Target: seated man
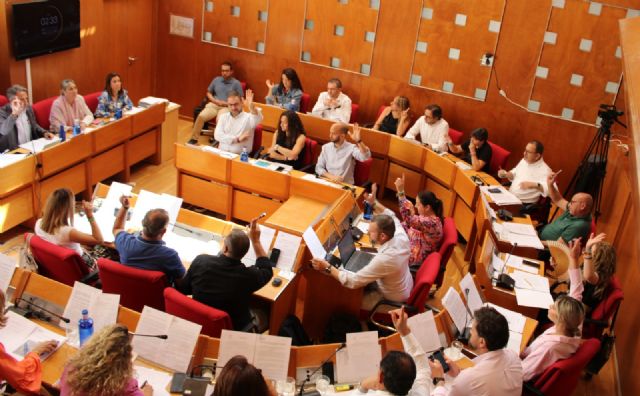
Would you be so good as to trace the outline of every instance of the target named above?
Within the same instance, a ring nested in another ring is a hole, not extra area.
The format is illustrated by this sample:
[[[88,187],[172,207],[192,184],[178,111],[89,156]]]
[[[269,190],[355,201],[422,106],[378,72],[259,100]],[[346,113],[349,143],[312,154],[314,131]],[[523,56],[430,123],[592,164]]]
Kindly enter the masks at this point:
[[[429,362],[433,383],[436,387],[431,395],[437,396],[480,395],[505,396],[520,395],[522,390],[523,374],[521,362],[519,356],[513,351],[505,349],[509,338],[509,330],[506,318],[492,307],[483,307],[474,312],[469,345],[477,356],[473,360],[474,366],[461,371],[457,364],[445,357],[445,359],[450,368],[448,375],[454,378],[448,391],[446,388],[444,374],[441,364],[436,360]]]
[[[28,103],[28,96],[27,89],[19,85],[13,85],[6,91],[9,103],[0,109],[0,153],[6,150],[14,150],[24,143],[44,137],[50,139],[55,136],[38,125],[32,108]]]
[[[319,116],[323,118],[344,123],[349,123],[351,115],[352,103],[350,98],[342,92],[342,82],[337,78],[333,78],[328,81],[327,88],[327,92],[320,93],[317,101],[312,110],[312,114]]]
[[[360,128],[358,124],[354,124],[352,134],[347,124],[341,123],[336,123],[331,126],[329,135],[330,141],[323,146],[315,168],[316,174],[336,182],[342,182],[350,184],[354,184],[354,179],[355,161],[364,161],[371,157],[371,153],[369,149],[362,141],[360,135]],[[346,141],[347,133],[356,144]]]
[[[242,86],[240,82],[233,77],[233,68],[230,62],[223,62],[221,66],[221,75],[214,78],[208,87],[206,94],[208,101],[204,108],[198,115],[194,123],[191,136],[189,143],[195,145],[198,141],[198,137],[205,123],[216,117],[216,116],[228,111],[227,102],[228,94],[232,91],[239,93],[242,97]]]
[[[488,131],[484,128],[478,128],[472,131],[470,139],[466,141],[461,145],[454,145],[448,137],[448,147],[451,152],[455,154],[462,154],[461,158],[472,166],[473,170],[489,173],[492,154],[492,150],[488,142]]]
[[[423,144],[427,145],[434,151],[439,153],[446,150],[449,139],[448,130],[449,132],[449,124],[442,117],[442,111],[439,105],[431,104],[425,107],[424,115],[419,118],[416,122],[409,130],[404,138],[416,140],[416,136],[420,134],[420,140]]]
[[[379,390],[392,395],[416,395],[425,396],[429,395],[432,389],[427,355],[411,330],[407,323],[408,316],[403,309],[398,309],[389,312],[395,327],[401,337],[402,343],[405,351],[389,351],[381,361],[378,374],[363,380],[359,385],[359,393],[366,393],[370,390]]]
[[[386,299],[397,302],[406,302],[413,288],[413,281],[408,264],[410,252],[410,241],[399,220],[392,211],[375,200],[376,188],[374,183],[372,187],[372,193],[367,196],[367,200],[374,209],[375,215],[369,226],[368,232],[372,245],[379,245],[377,254],[367,265],[355,273],[346,270],[342,268],[338,269],[325,260],[312,258],[312,266],[315,270],[322,271],[341,283],[345,287],[353,289],[364,287],[375,282],[374,288],[365,292],[362,304],[362,309],[371,310],[380,299]]]
[[[502,169],[498,171],[498,177],[509,179],[512,183],[509,190],[525,204],[532,204],[538,202],[540,196],[548,196],[547,183],[547,177],[552,171],[542,158],[544,148],[541,142],[534,140],[527,144],[524,152],[523,159],[519,162],[515,168],[508,172]]]
[[[257,224],[257,218],[250,223],[249,236],[242,229],[234,229],[224,239],[221,252],[217,255],[200,254],[192,263],[184,279],[179,286],[179,290],[185,294],[192,294],[195,300],[228,313],[232,321],[235,330],[241,330],[251,323],[251,314],[249,310],[249,302],[253,293],[261,288],[271,280],[273,274],[272,269],[273,265],[269,259],[260,241],[260,230]],[[250,247],[250,240],[257,258],[254,266],[246,267],[241,261]]]
[[[250,113],[243,111],[243,101],[241,95],[237,92],[233,91],[228,94],[227,101],[229,111],[221,115],[218,119],[214,135],[215,139],[220,143],[219,148],[221,150],[239,154],[245,149],[250,153],[252,149],[255,128],[262,120],[262,114],[260,109],[254,106],[253,99],[255,94],[250,90],[246,90],[246,103],[249,107]]]
[[[552,171],[547,177],[547,188],[551,199],[554,205],[566,211],[552,222],[543,227],[540,231],[539,235],[541,240],[550,240],[554,241],[561,238],[567,243],[577,238],[586,239],[589,234],[591,226],[591,212],[593,204],[593,200],[590,194],[586,193],[577,193],[573,195],[570,202],[564,199],[558,190],[555,184],[556,177],[559,172],[553,173]]]
[[[162,238],[166,231],[169,220],[167,212],[163,209],[153,209],[147,212],[142,221],[143,230],[139,235],[129,234],[124,230],[126,215],[129,208],[129,199],[123,195],[120,199],[121,207],[118,212],[114,223],[112,232],[115,237],[115,246],[120,256],[120,262],[125,265],[139,269],[159,271],[164,272],[170,284],[181,281],[186,271],[176,251],[166,246]]]

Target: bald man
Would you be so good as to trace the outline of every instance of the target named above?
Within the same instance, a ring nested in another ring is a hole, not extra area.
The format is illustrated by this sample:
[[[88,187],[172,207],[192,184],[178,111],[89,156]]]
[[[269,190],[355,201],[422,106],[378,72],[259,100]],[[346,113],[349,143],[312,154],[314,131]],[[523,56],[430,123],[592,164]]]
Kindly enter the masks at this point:
[[[591,225],[591,212],[593,204],[593,200],[590,194],[584,193],[575,193],[569,202],[558,192],[555,182],[558,172],[548,174],[547,180],[547,184],[549,195],[552,201],[557,207],[566,209],[564,213],[552,222],[543,227],[540,233],[540,240],[557,240],[561,238],[566,242],[579,238],[586,239],[589,234]]]

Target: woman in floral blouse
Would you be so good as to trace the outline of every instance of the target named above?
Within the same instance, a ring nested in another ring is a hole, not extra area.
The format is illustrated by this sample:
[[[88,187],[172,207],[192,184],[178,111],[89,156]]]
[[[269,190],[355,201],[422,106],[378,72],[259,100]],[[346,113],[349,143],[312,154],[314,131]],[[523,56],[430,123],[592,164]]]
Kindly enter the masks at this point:
[[[395,182],[397,192],[402,225],[409,236],[411,249],[409,261],[410,266],[417,265],[421,265],[425,258],[432,252],[438,249],[441,243],[443,236],[442,214],[443,208],[442,201],[435,196],[435,194],[429,191],[423,191],[418,194],[415,206],[406,198],[404,190],[404,173],[402,178],[397,178]]]
[[[114,72],[111,72],[106,76],[105,89],[99,97],[98,100],[98,104],[95,115],[97,117],[109,117],[113,116],[118,108],[125,110],[132,110],[133,104],[129,98],[126,90],[122,88],[122,83],[120,75]]]

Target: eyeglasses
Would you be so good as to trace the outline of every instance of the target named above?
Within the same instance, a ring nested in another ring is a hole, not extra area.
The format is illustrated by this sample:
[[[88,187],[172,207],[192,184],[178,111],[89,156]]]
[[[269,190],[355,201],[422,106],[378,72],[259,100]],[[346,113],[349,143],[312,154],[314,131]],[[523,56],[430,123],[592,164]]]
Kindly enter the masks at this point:
[[[227,73],[233,71],[230,69],[221,69],[222,74],[223,73]]]

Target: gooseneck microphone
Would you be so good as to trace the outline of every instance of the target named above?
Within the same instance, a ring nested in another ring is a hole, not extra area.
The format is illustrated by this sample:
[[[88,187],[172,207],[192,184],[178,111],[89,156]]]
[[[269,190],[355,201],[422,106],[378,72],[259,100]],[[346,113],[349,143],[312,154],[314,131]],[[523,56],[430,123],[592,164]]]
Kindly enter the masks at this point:
[[[305,385],[313,376],[315,374],[327,363],[341,350],[346,347],[346,343],[342,342],[331,354],[331,355],[322,362],[319,367],[318,367],[309,374],[308,374],[303,382],[300,387],[299,394],[299,396],[303,396],[304,388]],[[319,395],[318,391],[315,393]]]
[[[508,260],[513,254],[518,245],[515,241],[511,250],[507,256],[505,257],[504,264],[496,281],[496,286],[505,289],[509,290],[513,290],[515,286],[515,281],[512,277],[505,273],[505,269],[507,265]]]
[[[70,323],[70,319],[58,314],[51,311],[31,301],[18,297],[15,301],[15,307],[20,309],[19,304],[21,302],[23,302],[29,306],[35,307],[39,310],[48,314],[66,323]],[[32,315],[36,316],[39,312],[31,310],[30,308],[22,308],[26,310],[25,315],[22,316],[28,317],[28,315]],[[50,318],[42,318],[47,320]]]
[[[167,339],[168,337],[169,336],[165,334],[159,335],[147,334],[143,334],[131,332],[129,332],[129,334],[130,336],[147,337],[163,339]]]
[[[457,338],[460,341],[464,344],[468,344],[470,337],[470,332],[471,328],[468,325],[468,317],[474,318],[474,316],[470,309],[468,305],[469,288],[464,288],[465,298],[464,305],[469,316],[465,315],[465,323],[462,331]]]

